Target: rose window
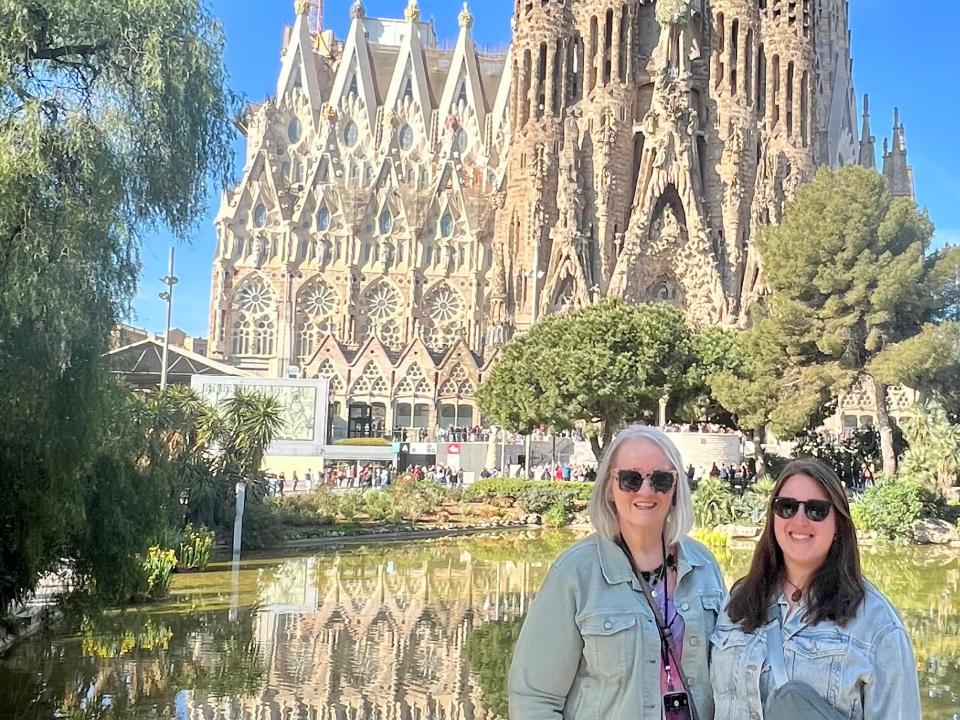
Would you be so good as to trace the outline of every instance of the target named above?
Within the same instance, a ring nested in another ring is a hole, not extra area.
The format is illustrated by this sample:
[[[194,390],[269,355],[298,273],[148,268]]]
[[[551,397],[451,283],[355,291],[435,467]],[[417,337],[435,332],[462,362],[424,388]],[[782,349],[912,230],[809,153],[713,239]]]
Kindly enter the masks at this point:
[[[337,298],[335,292],[325,284],[321,284],[307,291],[304,301],[304,309],[307,314],[311,316],[318,317],[326,316],[332,314],[337,304]]]
[[[257,314],[266,312],[272,306],[272,294],[262,281],[257,280],[243,285],[237,292],[236,303],[237,307],[244,312]]]
[[[365,297],[365,312],[370,317],[379,320],[385,319],[397,313],[399,308],[399,296],[389,285],[381,284],[368,291]]]
[[[448,322],[458,316],[461,309],[461,300],[458,294],[449,287],[442,287],[430,294],[427,300],[427,312],[430,318],[435,322]]]

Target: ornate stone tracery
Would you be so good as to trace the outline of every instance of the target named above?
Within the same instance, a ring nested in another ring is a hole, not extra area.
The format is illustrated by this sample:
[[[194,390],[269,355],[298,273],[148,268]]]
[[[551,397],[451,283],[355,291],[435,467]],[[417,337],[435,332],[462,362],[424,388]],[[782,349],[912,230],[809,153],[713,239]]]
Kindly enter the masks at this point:
[[[433,356],[443,389],[463,398],[469,387],[446,376],[455,359],[438,359],[459,341],[465,343],[478,368],[491,360],[506,341],[549,313],[566,312],[609,297],[674,303],[695,323],[740,324],[765,285],[752,238],[761,226],[780,220],[784,203],[823,158],[856,161],[856,150],[836,144],[857,141],[844,101],[851,93],[846,12],[841,0],[825,0],[818,12],[794,27],[768,8],[702,0],[628,0],[615,8],[574,0],[519,6],[510,55],[486,55],[473,50],[470,13],[461,14],[459,41],[443,49],[426,31],[389,38],[376,31],[358,1],[348,37],[335,43],[345,54],[328,73],[326,39],[297,19],[286,40],[275,97],[245,113],[247,152],[243,182],[227,192],[216,222],[218,245],[210,317],[212,355],[254,373],[281,376],[295,363],[354,378],[371,351],[399,389],[432,398],[431,414],[439,413],[438,380],[405,378],[406,356],[422,341]]]

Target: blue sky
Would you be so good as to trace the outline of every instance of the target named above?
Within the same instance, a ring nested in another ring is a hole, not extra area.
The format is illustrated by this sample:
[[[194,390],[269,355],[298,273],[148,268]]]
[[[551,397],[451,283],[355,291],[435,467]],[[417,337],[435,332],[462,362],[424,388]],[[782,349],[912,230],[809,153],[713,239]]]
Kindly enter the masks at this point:
[[[954,139],[953,121],[960,108],[954,89],[956,82],[947,69],[957,65],[952,55],[960,22],[960,5],[922,0],[850,0],[850,22],[853,35],[854,75],[858,95],[870,93],[873,133],[878,139],[878,156],[882,138],[890,136],[894,106],[899,106],[905,126],[909,160],[913,164],[919,205],[926,207],[937,227],[937,243],[960,243],[960,150]],[[261,101],[274,92],[279,66],[279,53],[284,25],[294,21],[293,0],[211,0],[212,11],[222,22],[226,39],[226,62],[232,88],[253,101]],[[173,324],[194,336],[207,335],[211,266],[216,243],[212,222],[219,203],[219,190],[210,190],[207,212],[186,243],[177,246],[176,274],[181,278],[175,292]],[[165,319],[165,305],[156,295],[162,290],[158,279],[165,275],[170,235],[162,232],[146,237],[142,251],[143,270],[130,324],[162,332]],[[513,0],[485,0],[470,4],[475,18],[473,34],[476,43],[491,45],[508,44]],[[455,0],[419,0],[423,18],[435,18],[439,39],[454,40],[458,31],[457,18],[462,3]],[[350,0],[326,0],[325,21],[342,39],[348,26]],[[401,17],[407,0],[366,0],[367,16]],[[238,173],[242,165],[242,142],[236,143]]]

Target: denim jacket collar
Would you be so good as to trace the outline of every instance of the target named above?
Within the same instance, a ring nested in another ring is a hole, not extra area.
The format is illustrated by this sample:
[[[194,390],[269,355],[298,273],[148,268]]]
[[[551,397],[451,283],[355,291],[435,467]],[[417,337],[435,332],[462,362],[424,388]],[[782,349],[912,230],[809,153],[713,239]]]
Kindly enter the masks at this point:
[[[636,579],[629,561],[620,546],[615,542],[598,536],[597,545],[600,566],[604,579],[610,584],[632,582]],[[708,561],[697,549],[695,545],[685,538],[679,542],[678,559],[678,579],[682,577],[696,567],[705,565]]]

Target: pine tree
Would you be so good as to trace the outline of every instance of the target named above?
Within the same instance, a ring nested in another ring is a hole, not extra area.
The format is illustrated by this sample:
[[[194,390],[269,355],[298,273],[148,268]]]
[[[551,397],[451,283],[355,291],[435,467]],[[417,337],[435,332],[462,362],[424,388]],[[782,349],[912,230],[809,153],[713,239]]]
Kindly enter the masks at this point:
[[[814,377],[811,389],[832,395],[862,377],[874,391],[885,474],[892,475],[896,469],[892,427],[887,404],[888,386],[899,382],[935,392],[957,362],[957,349],[937,340],[936,325],[945,319],[955,298],[959,248],[930,252],[933,227],[927,215],[908,199],[891,197],[883,176],[857,166],[834,171],[821,169],[812,183],[801,188],[786,208],[782,225],[766,229],[758,238],[764,276],[771,293],[765,304],[762,333],[783,352],[784,370]],[[918,372],[917,358],[923,358],[923,372]]]

